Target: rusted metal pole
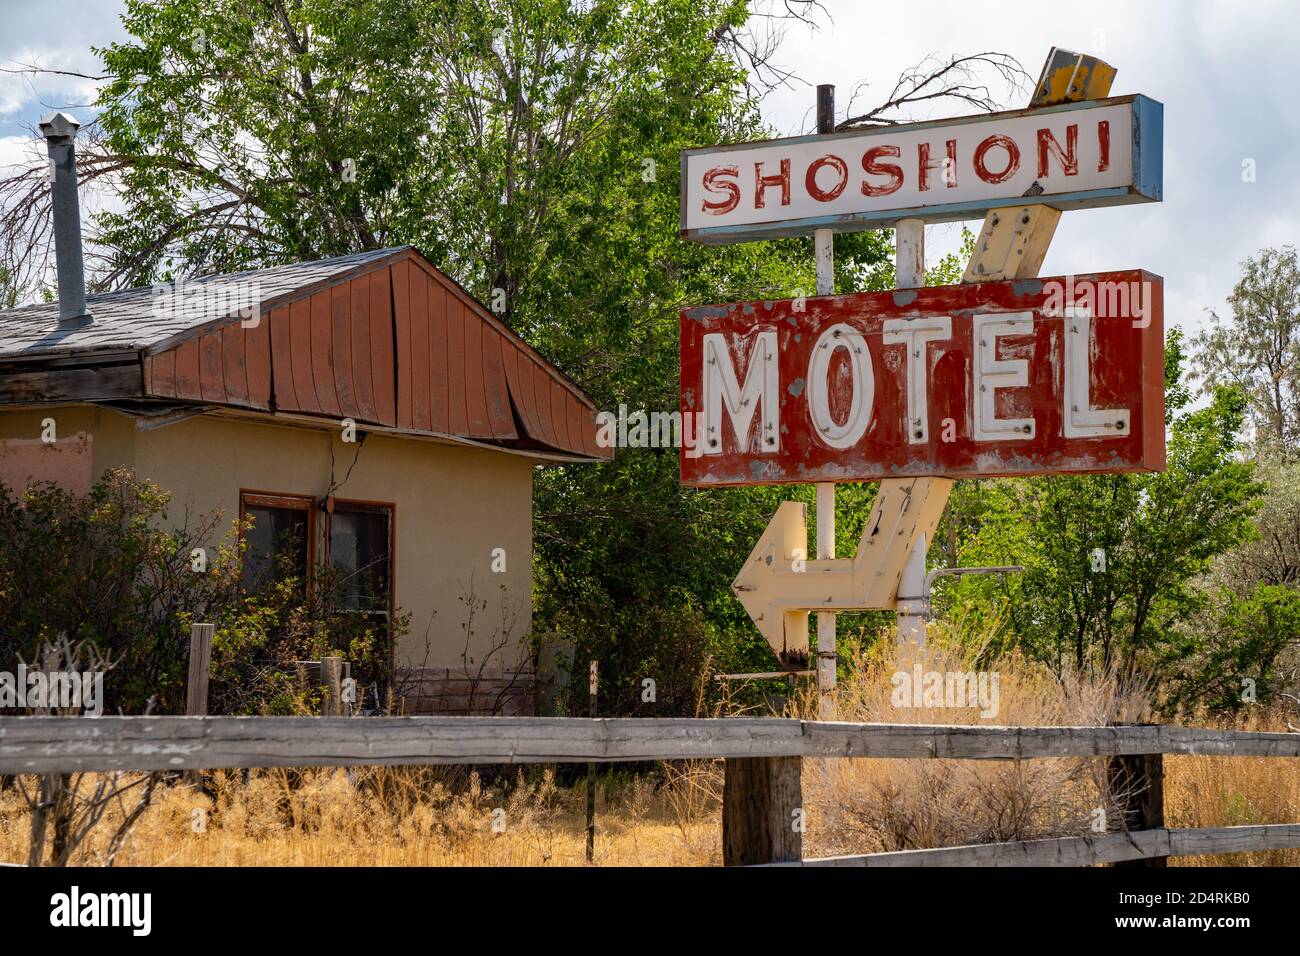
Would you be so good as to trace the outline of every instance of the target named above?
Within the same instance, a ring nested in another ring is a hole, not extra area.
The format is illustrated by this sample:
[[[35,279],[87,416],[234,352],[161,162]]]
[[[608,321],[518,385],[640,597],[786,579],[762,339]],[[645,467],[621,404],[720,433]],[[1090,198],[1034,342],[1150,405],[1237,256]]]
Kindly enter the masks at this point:
[[[817,613],[817,667],[819,698],[819,719],[832,721],[835,716],[834,696],[837,680],[837,640],[835,611]],[[821,559],[835,558],[835,486],[833,482],[821,482],[816,485],[816,558]],[[814,234],[815,243],[817,296],[833,295],[835,291],[833,233],[832,229],[817,229]],[[822,134],[834,132],[834,85],[822,84],[817,87],[817,133]]]

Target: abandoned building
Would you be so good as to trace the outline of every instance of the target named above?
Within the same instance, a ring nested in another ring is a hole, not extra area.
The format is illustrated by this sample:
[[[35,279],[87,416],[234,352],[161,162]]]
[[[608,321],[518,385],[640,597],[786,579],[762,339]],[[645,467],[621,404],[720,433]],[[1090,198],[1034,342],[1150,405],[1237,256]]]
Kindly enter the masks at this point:
[[[253,519],[245,561],[268,561],[286,540],[302,552],[291,557],[309,574],[320,562],[345,574],[366,566],[370,585],[348,597],[383,622],[409,613],[410,630],[389,648],[404,713],[532,713],[532,665],[524,638],[531,629],[532,480],[534,467],[605,460],[613,453],[596,442],[595,408],[583,391],[417,251],[407,246],[99,295],[85,296],[71,118],[56,113],[42,123],[55,168],[54,204],[60,300],[0,312],[0,481],[19,490],[42,479],[84,492],[107,467],[127,466],[172,494],[170,517],[187,509]],[[471,595],[487,607],[466,619]]]

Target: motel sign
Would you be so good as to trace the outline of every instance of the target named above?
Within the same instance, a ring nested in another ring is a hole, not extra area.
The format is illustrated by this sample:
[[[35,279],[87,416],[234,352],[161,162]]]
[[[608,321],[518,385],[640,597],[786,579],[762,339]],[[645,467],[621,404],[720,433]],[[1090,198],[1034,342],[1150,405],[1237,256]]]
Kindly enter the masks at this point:
[[[977,218],[994,209],[1040,202],[1064,210],[1161,200],[1162,104],[1139,94],[1114,98],[938,121],[682,151],[681,235],[707,244],[806,234],[821,227],[842,231],[885,227],[907,218],[921,218],[930,223]]]
[[[694,413],[703,426],[695,449],[681,456],[682,481],[696,486],[860,481],[919,476],[981,477],[1073,472],[1161,470],[1164,466],[1162,281],[1147,272],[1131,271],[685,309],[681,319],[682,414]]]
[[[816,669],[821,719],[835,719],[836,612],[894,607],[899,640],[924,644],[928,599],[927,553],[956,478],[1161,470],[1165,467],[1162,279],[1140,270],[1040,279],[1038,273],[1062,210],[1162,200],[1162,105],[1142,95],[1107,98],[1116,70],[1095,58],[1053,47],[1026,110],[835,132],[833,86],[818,87],[818,135],[682,151],[681,236],[709,245],[812,234],[819,297],[694,307],[682,310],[680,400],[683,422],[697,422],[697,441],[681,455],[681,481],[698,487],[809,482],[817,487],[815,557],[809,550],[806,504],[783,501],[732,582],[735,594],[787,672],[810,662],[809,612],[817,613]],[[893,226],[896,290],[834,296],[834,233]],[[924,225],[982,217],[984,221],[961,285],[925,288]],[[880,482],[854,554],[836,556],[835,483]]]

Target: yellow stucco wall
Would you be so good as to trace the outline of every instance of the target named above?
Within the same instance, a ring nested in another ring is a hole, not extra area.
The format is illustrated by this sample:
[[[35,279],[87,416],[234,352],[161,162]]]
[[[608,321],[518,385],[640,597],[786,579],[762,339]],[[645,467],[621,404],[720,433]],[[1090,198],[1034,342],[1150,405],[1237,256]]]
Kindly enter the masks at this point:
[[[372,433],[360,444],[343,443],[340,431],[201,416],[147,431],[135,431],[132,418],[106,409],[69,407],[0,412],[0,437],[39,438],[41,418],[53,415],[61,437],[82,430],[92,433],[95,475],[111,465],[126,464],[173,494],[169,520],[180,523],[187,504],[196,515],[219,509],[225,514],[224,529],[238,517],[240,489],[323,497],[331,490],[331,467],[336,497],[396,503],[395,594],[398,608],[411,614],[410,633],[398,641],[397,666],[461,667],[466,653],[476,668],[494,644],[507,644],[491,661],[493,668],[512,668],[521,662],[520,639],[531,627],[531,532],[532,460],[512,454]],[[495,548],[505,549],[505,573],[492,571]],[[470,596],[479,602],[468,635]]]
[[[94,476],[98,476],[108,467],[133,464],[136,433],[131,418],[114,411],[93,406],[49,406],[38,408],[30,407],[0,411],[0,440],[40,440],[43,432],[42,421],[47,418],[54,418],[56,437],[60,440],[68,439],[80,432],[90,434]]]

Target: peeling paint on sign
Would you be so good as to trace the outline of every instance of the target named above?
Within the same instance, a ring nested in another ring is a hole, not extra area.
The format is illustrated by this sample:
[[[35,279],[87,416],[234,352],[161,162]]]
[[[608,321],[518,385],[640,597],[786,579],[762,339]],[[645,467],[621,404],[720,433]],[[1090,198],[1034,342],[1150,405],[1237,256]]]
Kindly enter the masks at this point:
[[[1152,471],[1164,468],[1163,334],[1162,279],[1142,270],[920,289],[911,301],[900,302],[895,291],[686,309],[681,320],[681,411],[702,414],[705,428],[700,450],[681,458],[682,482],[696,486],[874,480],[914,476],[978,477],[1081,472]]]
[[[931,222],[969,220],[997,208],[1043,202],[1061,210],[1161,200],[1162,192],[1163,105],[1145,96],[1080,101],[1014,111],[682,151],[681,235],[707,244],[806,234],[821,227],[845,231],[886,227],[909,217]]]

